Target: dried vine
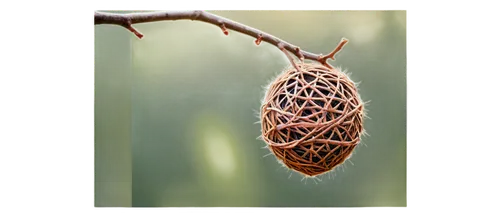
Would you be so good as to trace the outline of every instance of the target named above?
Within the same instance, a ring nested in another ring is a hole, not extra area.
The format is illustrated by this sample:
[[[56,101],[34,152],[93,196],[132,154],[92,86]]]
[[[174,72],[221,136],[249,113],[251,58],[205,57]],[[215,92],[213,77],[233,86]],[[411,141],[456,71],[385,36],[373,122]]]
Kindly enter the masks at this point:
[[[302,50],[297,46],[289,43],[272,35],[251,27],[242,24],[226,18],[218,16],[208,12],[199,10],[195,10],[191,11],[170,11],[146,12],[122,14],[99,12],[95,12],[94,17],[94,25],[105,24],[110,24],[122,26],[135,34],[139,38],[145,36],[131,25],[141,23],[172,20],[190,20],[206,22],[220,27],[224,34],[228,35],[230,29],[256,38],[255,44],[259,45],[263,41],[273,45],[279,48],[283,51],[287,50],[295,55],[302,61],[306,59],[314,60],[319,62],[327,67],[332,68],[327,62],[327,59],[334,59],[334,55],[339,52],[348,41],[347,39],[343,39],[331,53],[325,56],[321,54],[315,54]],[[294,61],[289,57],[292,64],[296,66]]]

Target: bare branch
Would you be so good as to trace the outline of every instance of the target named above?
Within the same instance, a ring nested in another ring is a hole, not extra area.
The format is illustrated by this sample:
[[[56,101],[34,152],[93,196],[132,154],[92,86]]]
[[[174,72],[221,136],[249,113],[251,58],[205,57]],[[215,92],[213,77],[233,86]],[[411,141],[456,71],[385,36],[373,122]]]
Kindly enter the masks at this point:
[[[318,58],[318,61],[324,65],[331,68],[331,66],[326,63],[326,61],[328,58],[332,58],[330,59],[335,60],[334,56],[335,56],[336,53],[340,52],[345,44],[347,44],[348,40],[344,38],[343,37],[341,41],[334,50],[326,56],[322,56]]]
[[[161,21],[186,20],[191,20],[209,23],[220,27],[225,35],[229,34],[228,29],[236,31],[256,38],[255,42],[258,46],[262,40],[279,48],[283,51],[286,50],[292,53],[302,61],[308,59],[317,61],[328,67],[332,67],[326,62],[329,58],[334,59],[334,55],[340,51],[347,42],[344,38],[339,44],[336,49],[326,56],[311,53],[300,49],[299,47],[289,43],[272,35],[259,30],[234,21],[205,11],[196,10],[194,11],[171,11],[149,12],[122,14],[99,12],[95,12],[94,19],[94,25],[105,24],[110,24],[119,25],[133,32],[137,37],[142,38],[142,34],[132,27],[132,24]]]

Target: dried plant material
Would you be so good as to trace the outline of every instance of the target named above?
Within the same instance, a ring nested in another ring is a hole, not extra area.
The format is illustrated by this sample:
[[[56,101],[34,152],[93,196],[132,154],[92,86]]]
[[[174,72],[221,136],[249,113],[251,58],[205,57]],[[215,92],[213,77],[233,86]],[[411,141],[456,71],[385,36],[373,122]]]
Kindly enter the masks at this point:
[[[261,114],[262,136],[268,147],[278,159],[286,166],[308,176],[315,176],[330,171],[348,159],[360,141],[360,136],[363,131],[363,103],[359,96],[355,83],[349,79],[347,75],[335,68],[328,68],[321,64],[299,63],[296,68],[291,67],[278,77],[269,87],[261,108]]]
[[[140,38],[144,36],[131,25],[150,22],[180,20],[190,20],[204,22],[220,27],[225,35],[229,35],[229,29],[255,38],[256,45],[266,42],[279,48],[291,62],[292,66],[272,83],[266,95],[261,111],[262,132],[263,138],[271,150],[286,166],[306,175],[313,176],[329,171],[343,162],[349,157],[360,140],[360,136],[363,130],[362,124],[363,116],[363,104],[360,99],[355,85],[345,74],[328,64],[329,59],[334,60],[337,53],[349,42],[344,37],[334,50],[325,56],[305,51],[294,45],[265,32],[208,12],[199,10],[188,10],[184,11],[164,11],[129,13],[125,14],[119,13],[94,12],[94,25],[106,24],[119,25],[126,28]],[[303,63],[306,59],[318,62],[317,64]],[[293,54],[300,60],[300,64],[296,64],[292,56]]]
[[[144,36],[132,26],[134,25],[144,23],[163,21],[182,20],[187,20],[198,21],[218,26],[226,36],[229,35],[229,30],[237,32],[256,38],[255,43],[257,45],[266,42],[277,47],[280,43],[282,49],[290,52],[303,61],[305,59],[314,60],[319,62],[328,67],[329,65],[327,62],[328,59],[334,59],[334,55],[341,50],[343,46],[347,43],[347,39],[342,39],[336,49],[326,56],[316,54],[302,50],[297,46],[287,42],[275,36],[257,29],[211,13],[206,11],[198,10],[184,10],[182,11],[162,11],[146,12],[120,13],[94,12],[94,25],[108,24],[121,26],[126,28],[135,34],[138,38],[142,38]]]

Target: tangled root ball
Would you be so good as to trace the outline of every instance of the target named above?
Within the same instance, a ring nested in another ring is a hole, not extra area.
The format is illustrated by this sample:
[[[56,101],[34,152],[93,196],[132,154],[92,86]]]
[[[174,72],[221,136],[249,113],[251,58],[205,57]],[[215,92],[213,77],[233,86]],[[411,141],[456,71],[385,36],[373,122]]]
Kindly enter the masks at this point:
[[[261,109],[261,125],[263,139],[279,161],[289,168],[309,176],[315,176],[330,171],[348,159],[356,146],[360,141],[360,136],[363,130],[363,105],[354,82],[349,79],[347,75],[335,68],[330,69],[320,64],[301,63],[297,65],[300,71],[292,67],[286,70],[271,83],[265,96]]]

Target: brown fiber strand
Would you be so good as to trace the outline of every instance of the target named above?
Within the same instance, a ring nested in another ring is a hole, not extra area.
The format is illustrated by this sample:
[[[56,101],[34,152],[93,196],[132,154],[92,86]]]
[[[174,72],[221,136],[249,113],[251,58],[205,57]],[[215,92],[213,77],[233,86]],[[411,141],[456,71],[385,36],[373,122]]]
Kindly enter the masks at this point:
[[[363,130],[363,104],[360,98],[355,85],[344,73],[334,68],[329,68],[317,63],[298,63],[296,67],[289,68],[270,85],[261,108],[262,137],[276,157],[284,163],[287,167],[309,176],[315,176],[331,170],[348,159],[356,146],[360,141],[360,136]]]

